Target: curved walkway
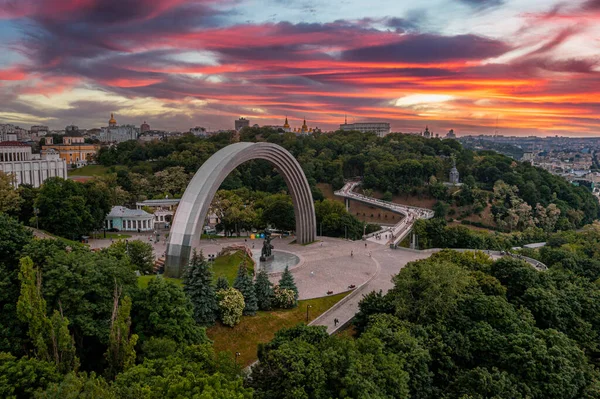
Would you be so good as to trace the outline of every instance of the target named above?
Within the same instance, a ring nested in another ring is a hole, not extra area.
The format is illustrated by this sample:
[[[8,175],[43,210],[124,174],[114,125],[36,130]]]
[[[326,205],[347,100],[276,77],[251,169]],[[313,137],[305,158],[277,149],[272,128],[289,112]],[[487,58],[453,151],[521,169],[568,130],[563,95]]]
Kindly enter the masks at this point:
[[[418,219],[431,219],[434,215],[434,211],[428,209],[404,205],[382,200],[370,197],[354,192],[355,188],[360,185],[360,181],[349,181],[339,190],[334,192],[335,195],[360,202],[378,207],[405,216],[395,226],[386,228],[375,233],[370,234],[364,238],[369,239],[374,236],[383,234],[390,237],[387,243],[392,244],[398,244],[409,234],[412,229],[414,222]]]

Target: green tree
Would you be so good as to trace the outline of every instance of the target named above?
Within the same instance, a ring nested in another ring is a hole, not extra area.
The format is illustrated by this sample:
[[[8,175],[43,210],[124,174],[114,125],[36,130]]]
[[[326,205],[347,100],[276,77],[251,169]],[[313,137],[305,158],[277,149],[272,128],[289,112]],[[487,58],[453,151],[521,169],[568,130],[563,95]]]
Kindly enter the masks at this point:
[[[229,288],[229,283],[226,277],[224,276],[219,276],[218,280],[217,278],[216,286],[215,290],[217,291],[221,290],[225,290]]]
[[[120,372],[128,369],[135,364],[136,354],[135,348],[138,338],[137,334],[131,334],[131,317],[130,315],[132,303],[130,296],[126,296],[121,299],[121,291],[119,287],[115,286],[113,315],[112,313],[108,347],[105,354],[108,364],[106,371],[107,376],[112,379]]]
[[[217,291],[217,296],[219,301],[220,317],[223,324],[232,327],[239,323],[245,307],[244,298],[242,294],[239,291],[232,287],[232,288]]]
[[[268,277],[267,272],[263,269],[261,269],[257,276],[254,284],[256,295],[258,307],[261,310],[271,310],[272,306],[272,298],[274,294],[273,286]]]
[[[3,213],[0,213],[0,256],[0,351],[12,352],[14,354],[22,354],[27,339],[27,326],[21,323],[17,315],[16,305],[20,294],[20,283],[18,277],[19,269],[19,259],[25,246],[32,240],[32,232],[14,219]]]
[[[219,398],[248,399],[252,398],[252,389],[244,388],[241,377],[217,372],[214,362],[214,354],[209,344],[180,347],[166,356],[151,358],[145,358],[143,362],[118,375],[113,385],[114,392],[119,399],[132,399],[145,398],[149,399],[170,398],[199,398]]]
[[[96,222],[87,203],[87,193],[84,186],[80,183],[71,180],[56,177],[47,179],[41,187],[34,206],[40,210],[39,219],[39,224],[40,228],[66,238],[78,240],[81,235],[85,235],[96,227]]]
[[[151,280],[146,289],[140,291],[134,299],[133,313],[134,329],[142,341],[154,337],[163,337],[171,339],[178,343],[197,344],[208,342],[204,328],[197,325],[193,316],[193,306],[181,287],[166,281],[163,277]]]
[[[25,224],[32,226],[36,226],[35,222],[34,205],[40,188],[36,188],[31,185],[27,184],[21,184],[18,189],[18,194],[22,200],[19,212],[18,213],[18,219]]]
[[[146,242],[139,240],[120,240],[113,243],[109,248],[109,250],[115,250],[119,251],[123,254],[127,255],[135,270],[139,271],[143,274],[148,274],[153,272],[154,268],[154,254],[152,245]]]
[[[14,356],[8,353],[0,352],[0,397],[10,399],[31,398],[35,392],[41,389],[45,389],[49,384],[60,381],[62,377],[53,363],[42,361],[35,358],[29,358],[25,357],[18,359]]]
[[[79,360],[75,353],[75,347],[73,338],[68,329],[69,321],[56,309],[50,319],[46,313],[46,302],[41,293],[41,272],[33,267],[33,263],[30,258],[26,257],[21,260],[21,269],[19,276],[21,283],[21,293],[17,305],[17,313],[21,321],[28,324],[29,328],[28,334],[33,345],[35,356],[42,361],[53,362],[59,371],[66,372],[76,370],[79,366]]]
[[[118,399],[112,388],[103,378],[93,373],[88,374],[84,372],[78,373],[70,373],[66,375],[62,381],[50,383],[44,391],[39,391],[34,394],[35,399],[53,399],[57,398],[66,399],[80,399],[84,398],[95,399]]]
[[[295,229],[295,219],[294,208],[291,199],[288,195],[280,194],[276,194],[266,200],[266,206],[264,207],[263,216],[264,223],[277,229],[289,231]]]
[[[13,183],[13,176],[0,171],[0,212],[9,213],[15,215],[19,212],[21,203],[24,202],[20,196],[18,191]]]
[[[239,266],[237,275],[233,285],[234,288],[241,292],[244,298],[244,305],[245,303],[243,314],[246,315],[255,315],[258,308],[257,300],[257,296],[253,282],[252,278],[248,272],[246,264],[244,260]]]
[[[69,329],[74,335],[78,353],[86,370],[102,371],[103,363],[97,360],[103,358],[109,337],[110,326],[108,322],[111,318],[114,302],[114,289],[115,283],[122,288],[124,295],[133,296],[138,289],[136,276],[127,258],[118,258],[106,251],[92,252],[86,247],[74,245],[68,246],[58,240],[35,240],[24,248],[23,255],[30,256],[43,270],[43,292],[49,308],[60,309],[70,322]]]
[[[195,250],[189,264],[185,269],[183,277],[184,290],[190,299],[194,309],[194,317],[197,323],[203,326],[210,326],[215,323],[219,309],[215,289],[213,285],[213,274],[208,261],[204,257],[201,251],[199,255]]]
[[[293,291],[294,293],[294,299],[297,301],[299,294],[298,290],[295,283],[292,273],[288,269],[287,265],[282,274],[278,284],[279,288],[283,289],[287,289]]]

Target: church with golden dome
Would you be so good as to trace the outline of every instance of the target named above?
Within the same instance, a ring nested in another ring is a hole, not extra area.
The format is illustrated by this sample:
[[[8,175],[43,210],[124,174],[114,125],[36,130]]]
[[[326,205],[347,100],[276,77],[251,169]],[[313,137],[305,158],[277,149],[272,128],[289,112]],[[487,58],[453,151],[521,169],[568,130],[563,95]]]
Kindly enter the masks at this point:
[[[140,129],[133,125],[120,125],[119,127],[113,113],[112,112],[107,127],[101,127],[100,138],[99,136],[101,142],[110,143],[118,143],[131,140],[137,140],[140,133]]]
[[[306,119],[303,120],[303,123],[301,127],[297,128],[291,128],[287,117],[286,118],[283,127],[284,132],[292,132],[298,135],[303,134],[312,134],[310,133],[321,131],[316,126],[313,130],[313,128],[309,128],[307,124]]]

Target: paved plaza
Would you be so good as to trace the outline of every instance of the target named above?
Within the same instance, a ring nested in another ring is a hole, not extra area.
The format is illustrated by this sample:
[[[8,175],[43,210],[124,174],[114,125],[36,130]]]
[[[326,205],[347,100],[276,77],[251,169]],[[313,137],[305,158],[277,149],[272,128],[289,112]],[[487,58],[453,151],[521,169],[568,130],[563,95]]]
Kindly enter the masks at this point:
[[[300,258],[300,263],[290,268],[298,288],[300,299],[307,299],[340,293],[349,290],[349,286],[354,285],[356,292],[312,323],[327,326],[330,332],[335,330],[334,319],[338,318],[340,325],[351,319],[358,310],[358,303],[364,294],[372,291],[389,290],[392,286],[391,277],[409,262],[427,257],[431,254],[389,249],[384,240],[379,242],[365,241],[353,241],[328,237],[317,237],[317,242],[307,245],[292,244],[293,238],[275,238],[272,242],[275,250],[292,252]],[[225,246],[245,244],[250,248],[258,249],[262,248],[262,240],[251,240],[246,237],[209,240],[201,240],[198,250],[202,250],[205,255],[218,254]],[[131,233],[129,240],[137,239],[151,243],[157,257],[162,257],[166,249],[165,236],[163,231],[159,244],[154,242],[154,236],[147,233]],[[89,244],[91,248],[103,248],[109,246],[114,239],[90,239]],[[280,279],[276,274],[270,278],[275,283]]]

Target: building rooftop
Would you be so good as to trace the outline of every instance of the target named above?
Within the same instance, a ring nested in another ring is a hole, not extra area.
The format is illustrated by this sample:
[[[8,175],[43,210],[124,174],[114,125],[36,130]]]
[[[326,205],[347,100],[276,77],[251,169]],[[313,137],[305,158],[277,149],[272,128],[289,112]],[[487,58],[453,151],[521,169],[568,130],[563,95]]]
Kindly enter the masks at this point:
[[[131,209],[121,206],[114,206],[111,210],[107,217],[128,217],[143,216],[147,216],[151,217],[152,215],[142,210],[138,209]]]
[[[26,144],[18,141],[2,141],[4,142],[0,142],[0,147],[16,147],[14,146],[21,147],[28,147],[30,146]]]
[[[137,205],[150,205],[171,204],[177,204],[182,200],[180,199],[170,199],[164,198],[166,199],[157,199],[147,200],[139,202],[137,202]]]

